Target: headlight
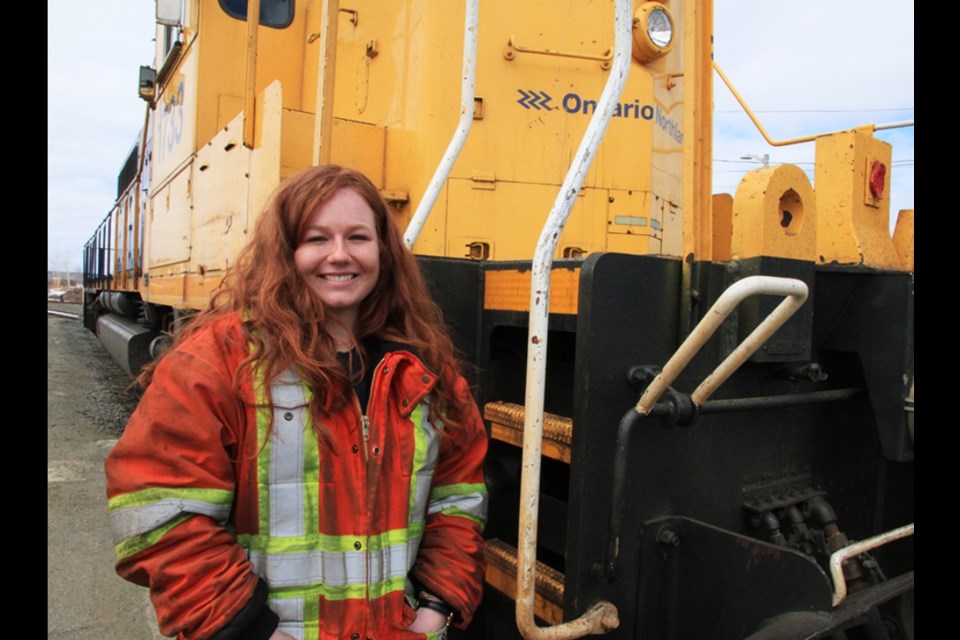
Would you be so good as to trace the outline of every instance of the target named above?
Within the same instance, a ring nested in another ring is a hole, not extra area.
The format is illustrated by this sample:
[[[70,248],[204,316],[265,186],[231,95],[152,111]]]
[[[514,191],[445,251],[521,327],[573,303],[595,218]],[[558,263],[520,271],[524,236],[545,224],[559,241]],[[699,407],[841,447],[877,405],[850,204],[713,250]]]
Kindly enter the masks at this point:
[[[639,6],[634,15],[632,52],[635,59],[643,64],[660,58],[668,53],[672,46],[674,33],[674,22],[671,15],[664,5],[657,2],[646,2]]]

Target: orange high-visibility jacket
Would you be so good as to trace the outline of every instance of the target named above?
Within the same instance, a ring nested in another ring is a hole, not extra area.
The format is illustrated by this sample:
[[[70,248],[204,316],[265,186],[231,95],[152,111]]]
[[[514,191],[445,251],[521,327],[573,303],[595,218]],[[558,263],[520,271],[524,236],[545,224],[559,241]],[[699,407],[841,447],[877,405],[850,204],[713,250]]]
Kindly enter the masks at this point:
[[[437,377],[409,350],[390,351],[375,367],[366,417],[357,402],[323,420],[334,450],[319,442],[306,406],[312,390],[290,371],[271,382],[273,408],[260,406],[265,394],[261,380],[241,380],[239,397],[233,386],[234,372],[248,352],[238,315],[229,316],[197,332],[163,359],[118,442],[106,460],[107,493],[119,575],[149,588],[162,633],[188,639],[213,637],[247,607],[261,578],[269,588],[267,606],[280,616],[280,629],[301,639],[423,639],[426,635],[403,630],[415,617],[412,577],[455,609],[455,625],[467,626],[480,600],[485,567],[482,534],[487,502],[482,467],[488,441],[484,425],[464,379],[458,378],[457,428],[430,423],[428,405]]]

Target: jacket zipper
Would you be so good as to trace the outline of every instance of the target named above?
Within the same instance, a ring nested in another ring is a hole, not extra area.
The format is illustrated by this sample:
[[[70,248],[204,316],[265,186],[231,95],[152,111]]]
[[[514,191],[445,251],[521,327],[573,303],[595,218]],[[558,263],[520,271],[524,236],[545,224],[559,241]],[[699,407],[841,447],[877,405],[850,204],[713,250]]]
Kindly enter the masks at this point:
[[[360,420],[362,437],[363,457],[366,464],[369,460],[368,448],[369,442],[369,418],[362,411],[359,399],[355,391],[353,394],[355,407],[358,416]]]
[[[368,416],[363,413],[359,398],[354,389],[353,394],[355,407],[360,418],[364,461],[364,468],[366,469],[369,458],[369,433],[370,421]],[[368,547],[365,553],[367,559],[365,563],[365,590],[368,603],[370,600],[370,573],[369,550],[369,535],[366,540]],[[369,391],[368,406],[369,412],[369,404],[374,398],[375,381],[382,364],[382,359],[375,369],[371,378],[371,382]]]
[[[362,437],[363,453],[365,463],[369,462],[369,432],[370,424],[369,417],[363,413],[359,399],[354,389],[353,394],[355,407],[360,420]],[[382,364],[382,360],[375,369],[371,378],[370,391],[370,398],[368,398],[368,405],[373,396],[373,392],[375,385],[376,378]]]

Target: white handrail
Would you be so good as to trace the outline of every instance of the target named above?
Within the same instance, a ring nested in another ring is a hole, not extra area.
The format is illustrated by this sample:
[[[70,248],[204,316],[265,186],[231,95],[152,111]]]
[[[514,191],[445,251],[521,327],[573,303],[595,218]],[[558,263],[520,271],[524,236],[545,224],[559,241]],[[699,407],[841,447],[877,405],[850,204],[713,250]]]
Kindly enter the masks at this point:
[[[458,126],[439,165],[404,234],[404,242],[408,249],[412,249],[446,181],[472,127],[474,111],[478,17],[479,0],[467,0],[465,15],[464,40],[460,114]]]
[[[833,553],[830,558],[829,565],[834,584],[834,592],[832,603],[835,608],[846,598],[847,592],[846,580],[842,570],[843,563],[850,558],[898,539],[914,535],[914,523],[886,532],[865,540],[851,544]]]
[[[753,332],[700,384],[690,398],[699,406],[750,357],[806,300],[808,293],[808,286],[800,280],[767,276],[751,276],[738,281],[724,291],[702,320],[698,324],[643,393],[635,409],[642,415],[648,415],[659,398],[740,302],[751,295],[783,295],[788,297],[755,328]]]
[[[560,235],[625,85],[630,63],[632,30],[631,0],[615,0],[615,42],[613,62],[609,78],[577,152],[539,238],[532,265],[528,346],[519,525],[516,621],[521,634],[526,640],[539,639],[563,640],[607,632],[619,625],[618,611],[613,604],[605,601],[597,602],[577,619],[551,627],[539,628],[534,619],[537,530],[549,308],[550,276],[553,255]]]

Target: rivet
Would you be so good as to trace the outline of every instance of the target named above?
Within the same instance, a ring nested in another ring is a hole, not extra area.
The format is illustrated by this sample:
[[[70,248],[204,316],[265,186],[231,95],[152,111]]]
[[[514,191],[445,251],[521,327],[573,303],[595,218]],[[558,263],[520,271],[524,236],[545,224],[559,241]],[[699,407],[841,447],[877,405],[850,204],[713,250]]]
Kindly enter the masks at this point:
[[[421,379],[423,383],[429,383],[431,379],[429,375],[423,375]]]
[[[292,421],[294,416],[292,412],[287,411],[288,412],[285,412],[283,418],[287,421]]]
[[[373,451],[374,455],[379,455],[380,451],[380,448],[378,447],[374,447]]]
[[[353,445],[352,447],[352,451],[353,453],[357,453],[359,449],[357,445]]]
[[[401,404],[403,407],[407,407],[409,404],[409,400],[407,399],[402,399]]]
[[[385,373],[389,372],[389,366],[384,366],[383,371]]]
[[[357,550],[361,550],[362,546],[362,544],[360,541],[356,541],[354,544],[354,548]]]
[[[360,640],[360,637],[358,633],[353,633],[351,636],[351,640]]]

